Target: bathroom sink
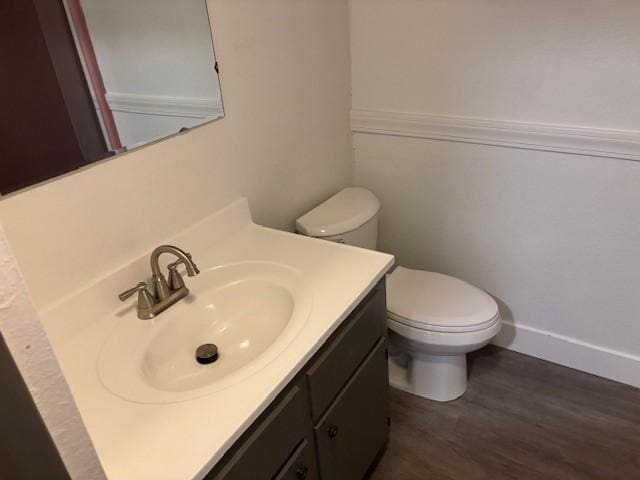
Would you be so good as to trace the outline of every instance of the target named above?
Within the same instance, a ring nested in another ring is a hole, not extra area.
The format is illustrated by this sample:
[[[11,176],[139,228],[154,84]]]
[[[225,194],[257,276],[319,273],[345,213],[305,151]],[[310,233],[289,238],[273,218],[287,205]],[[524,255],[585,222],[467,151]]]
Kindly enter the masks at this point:
[[[210,394],[235,384],[258,372],[284,351],[306,323],[311,307],[311,295],[300,274],[294,269],[282,264],[266,262],[244,262],[212,268],[189,280],[188,285],[190,292],[186,298],[152,320],[139,320],[132,307],[116,313],[113,319],[115,326],[103,345],[98,358],[98,374],[103,385],[115,395],[131,401],[143,403],[171,403],[184,401]],[[195,356],[199,346],[210,344],[217,346],[217,355],[207,359],[210,363],[201,364]]]

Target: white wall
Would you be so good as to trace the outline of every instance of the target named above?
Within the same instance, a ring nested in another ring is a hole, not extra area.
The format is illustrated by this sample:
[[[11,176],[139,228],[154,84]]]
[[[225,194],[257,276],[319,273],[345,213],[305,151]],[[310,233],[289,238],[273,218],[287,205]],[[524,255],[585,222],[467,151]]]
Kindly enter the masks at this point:
[[[192,128],[213,120],[223,116],[222,111],[215,117],[192,117],[184,115],[168,115],[161,113],[145,113],[138,110],[135,105],[126,111],[121,111],[111,105],[112,110],[121,143],[130,150],[179,132],[184,128]],[[154,105],[158,105],[157,99],[153,99]]]
[[[502,302],[502,311],[509,323],[497,342],[523,352],[640,386],[640,222],[637,214],[640,203],[640,163],[618,159],[550,152],[582,151],[602,155],[589,136],[602,138],[614,151],[640,153],[640,98],[637,81],[640,75],[637,47],[640,42],[640,3],[632,0],[567,0],[534,2],[506,0],[351,0],[352,69],[356,184],[371,188],[382,200],[381,248],[397,255],[400,264],[458,275],[489,291]],[[577,127],[582,136],[576,140],[567,126]],[[481,143],[527,147],[506,148]]]
[[[185,0],[178,2],[166,0],[81,0],[82,6],[107,89],[114,92],[136,94],[197,97],[217,97],[218,93],[210,29],[205,0]]]

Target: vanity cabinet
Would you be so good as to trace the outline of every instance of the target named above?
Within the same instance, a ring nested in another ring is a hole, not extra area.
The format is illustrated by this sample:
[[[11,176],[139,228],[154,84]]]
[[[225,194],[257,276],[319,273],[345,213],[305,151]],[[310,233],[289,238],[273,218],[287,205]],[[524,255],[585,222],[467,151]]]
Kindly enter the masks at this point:
[[[250,435],[240,441],[237,450],[217,475],[205,477],[220,480],[232,480],[260,478],[262,472],[278,472],[283,467],[283,463],[294,453],[298,453],[299,460],[294,460],[294,464],[299,463],[305,456],[297,450],[312,441],[309,434],[310,422],[308,415],[308,401],[303,381],[286,390],[284,397],[280,396],[267,416],[262,417],[252,426]],[[311,470],[315,465],[314,461],[307,464],[300,464],[299,467]],[[288,470],[292,470],[294,466],[288,466]],[[268,478],[274,478],[271,473]],[[289,478],[285,476],[280,478]]]
[[[376,346],[354,375],[324,416],[314,428],[321,477],[325,479],[361,479],[387,439],[389,426],[388,397],[388,378],[383,377],[380,372],[387,373],[386,348],[384,339],[380,339]]]
[[[389,428],[388,382],[386,336],[386,298],[383,279],[333,334],[318,352],[226,454],[207,476],[205,480],[358,480],[363,478],[386,444]]]

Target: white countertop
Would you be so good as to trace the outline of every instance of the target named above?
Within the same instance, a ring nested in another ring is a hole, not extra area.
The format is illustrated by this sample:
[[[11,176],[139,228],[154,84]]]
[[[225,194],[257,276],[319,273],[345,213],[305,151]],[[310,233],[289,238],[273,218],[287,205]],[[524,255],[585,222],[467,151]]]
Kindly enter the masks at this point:
[[[282,353],[261,370],[240,383],[197,399],[168,404],[142,404],[125,400],[111,393],[101,384],[97,371],[97,357],[102,346],[113,327],[113,312],[123,310],[116,293],[148,277],[149,257],[145,256],[106,276],[43,312],[43,322],[108,478],[112,480],[167,480],[200,479],[206,474],[315,353],[331,334],[392,266],[394,259],[389,255],[265,228],[252,222],[246,200],[242,199],[162,243],[173,243],[191,252],[201,270],[219,265],[244,261],[263,261],[283,263],[298,270],[308,283],[313,299],[308,321],[297,336]],[[132,321],[141,321],[131,312]]]

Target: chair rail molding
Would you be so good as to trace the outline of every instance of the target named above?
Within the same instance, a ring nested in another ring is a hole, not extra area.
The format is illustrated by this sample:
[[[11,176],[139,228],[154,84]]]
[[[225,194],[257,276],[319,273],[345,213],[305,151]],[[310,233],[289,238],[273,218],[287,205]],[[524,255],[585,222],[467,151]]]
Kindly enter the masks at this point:
[[[107,92],[106,96],[110,109],[117,112],[134,113],[151,115],[185,117],[186,118],[220,118],[223,114],[221,98],[178,97],[174,96],[148,95],[125,93]]]
[[[640,161],[640,131],[609,129],[543,124],[419,113],[408,113],[359,109],[352,109],[351,114],[351,128],[353,133],[360,133],[431,139],[554,152]]]

